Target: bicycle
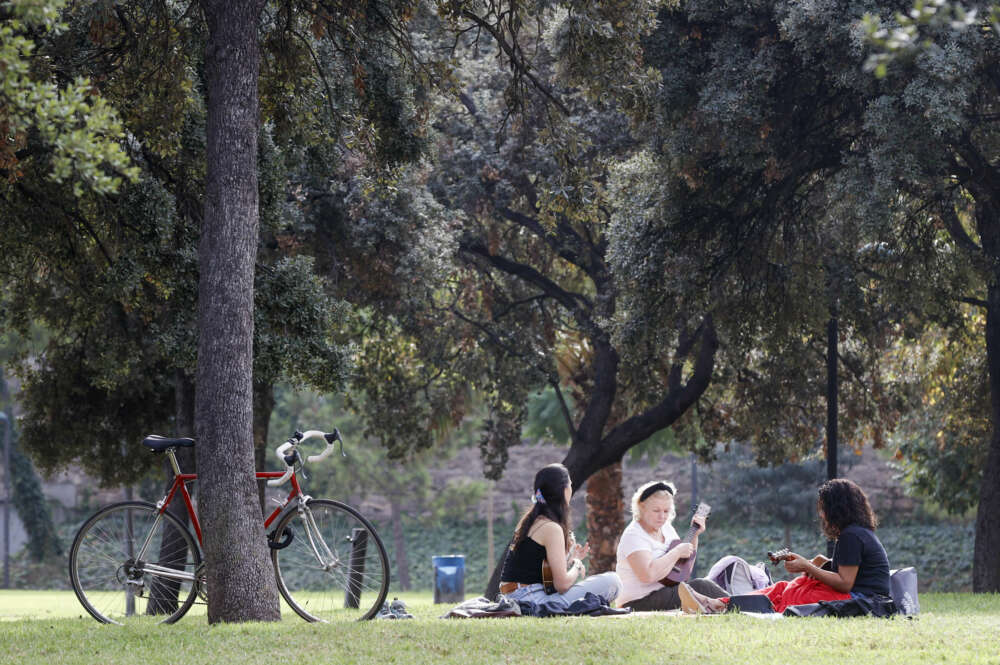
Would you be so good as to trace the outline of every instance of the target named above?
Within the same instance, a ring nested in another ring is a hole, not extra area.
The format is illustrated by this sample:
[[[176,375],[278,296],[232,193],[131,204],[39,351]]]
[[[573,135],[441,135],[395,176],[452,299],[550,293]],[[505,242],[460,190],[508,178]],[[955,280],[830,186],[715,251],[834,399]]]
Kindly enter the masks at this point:
[[[194,482],[198,475],[181,473],[175,450],[196,445],[191,438],[167,438],[151,435],[141,443],[155,453],[168,455],[175,477],[166,494],[155,504],[142,501],[125,501],[106,506],[89,518],[77,532],[70,551],[69,565],[72,588],[87,612],[101,623],[121,624],[136,617],[154,615],[163,623],[177,622],[198,599],[207,600],[201,545],[202,531],[187,485]],[[352,507],[336,501],[312,498],[301,491],[297,475],[306,465],[297,447],[310,438],[321,437],[327,444],[322,452],[305,459],[314,464],[330,454],[339,440],[343,456],[343,441],[336,428],[331,434],[313,430],[295,434],[276,449],[286,471],[256,471],[256,478],[276,487],[291,479],[290,493],[264,521],[279,593],[292,610],[309,622],[347,618],[370,619],[381,609],[389,587],[389,566],[385,548],[371,523]],[[191,529],[167,510],[178,492],[182,496]]]

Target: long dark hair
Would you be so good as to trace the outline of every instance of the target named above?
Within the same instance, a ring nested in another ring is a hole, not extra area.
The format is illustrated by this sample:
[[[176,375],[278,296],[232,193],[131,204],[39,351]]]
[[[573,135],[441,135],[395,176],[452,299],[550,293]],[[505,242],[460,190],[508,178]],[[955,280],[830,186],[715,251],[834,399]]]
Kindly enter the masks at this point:
[[[818,490],[817,506],[819,510],[824,534],[831,539],[837,539],[844,528],[854,524],[873,530],[877,529],[878,521],[865,493],[857,484],[850,480],[842,478],[827,480]]]
[[[536,473],[532,493],[537,497],[539,492],[542,498],[522,515],[515,530],[510,549],[514,550],[527,536],[537,518],[543,516],[561,526],[563,530],[566,549],[570,547],[570,508],[565,499],[565,488],[571,484],[568,470],[561,464],[555,463],[544,467]]]

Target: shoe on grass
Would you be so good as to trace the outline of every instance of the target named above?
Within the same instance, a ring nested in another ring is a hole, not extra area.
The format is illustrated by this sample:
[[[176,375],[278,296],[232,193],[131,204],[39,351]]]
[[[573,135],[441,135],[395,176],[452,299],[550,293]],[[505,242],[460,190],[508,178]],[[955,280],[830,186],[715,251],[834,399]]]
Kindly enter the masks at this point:
[[[389,612],[395,615],[395,618],[402,619],[410,619],[414,618],[412,614],[408,612],[404,602],[395,597],[389,606]]]
[[[384,602],[380,611],[376,614],[375,619],[395,619],[400,618],[391,610],[388,602]]]
[[[707,608],[703,607],[701,603],[696,598],[693,591],[689,585],[683,582],[678,585],[678,593],[680,600],[682,611],[686,614],[700,614],[707,613]]]

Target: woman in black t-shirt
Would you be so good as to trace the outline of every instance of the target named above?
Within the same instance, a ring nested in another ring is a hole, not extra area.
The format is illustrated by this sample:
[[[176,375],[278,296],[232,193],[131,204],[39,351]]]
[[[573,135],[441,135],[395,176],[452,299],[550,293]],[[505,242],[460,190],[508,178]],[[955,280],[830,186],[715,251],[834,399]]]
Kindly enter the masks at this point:
[[[817,508],[823,531],[828,538],[836,541],[832,561],[824,555],[818,555],[811,560],[794,553],[783,554],[786,571],[802,574],[791,581],[783,581],[754,593],[767,596],[778,613],[789,606],[823,601],[844,600],[859,597],[874,598],[889,597],[889,562],[884,548],[874,532],[877,527],[877,519],[863,490],[855,482],[845,479],[833,479],[824,483],[818,490]],[[692,590],[687,590],[697,603],[710,612],[708,601]]]
[[[587,577],[582,560],[589,552],[589,546],[575,544],[570,527],[570,501],[572,486],[568,471],[562,464],[551,464],[538,471],[535,477],[531,508],[523,514],[517,526],[502,568],[500,591],[510,599],[547,604],[564,608],[590,591],[610,605],[621,591],[621,583],[616,573],[611,572]],[[543,562],[551,572],[551,580],[543,580]]]
[[[784,564],[788,572],[803,573],[826,584],[837,591],[853,595],[874,596],[889,596],[889,565],[886,551],[874,532],[877,527],[877,519],[863,490],[855,482],[845,479],[833,479],[823,484],[818,491],[817,507],[824,534],[835,542],[834,555],[828,570],[821,566],[829,559],[823,557],[808,561],[796,554],[789,554]]]

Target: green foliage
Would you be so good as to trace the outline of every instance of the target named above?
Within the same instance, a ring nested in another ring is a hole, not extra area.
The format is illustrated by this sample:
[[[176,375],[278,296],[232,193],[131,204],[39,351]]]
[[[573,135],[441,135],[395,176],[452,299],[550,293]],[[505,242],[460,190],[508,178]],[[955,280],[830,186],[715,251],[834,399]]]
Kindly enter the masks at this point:
[[[865,69],[873,72],[880,79],[887,75],[889,66],[897,59],[911,59],[923,53],[942,49],[937,40],[942,38],[947,41],[947,33],[966,30],[976,26],[996,32],[1000,27],[1000,6],[990,2],[972,4],[979,6],[968,7],[945,0],[916,0],[906,13],[896,11],[889,26],[883,24],[882,17],[876,14],[866,13],[862,22],[868,41],[879,50],[869,56],[865,63]]]
[[[973,525],[969,523],[940,523],[935,524],[881,526],[876,533],[886,549],[891,568],[914,566],[917,570],[920,591],[970,591],[972,585]],[[713,527],[710,521],[709,528],[699,539],[698,574],[706,574],[713,563],[726,555],[735,554],[753,563],[766,559],[766,552],[784,546],[784,524],[774,523],[750,526],[728,525],[724,527]],[[791,541],[793,551],[810,558],[816,554],[826,554],[826,539],[816,523],[811,527],[792,526]],[[792,578],[781,566],[772,567],[768,566],[775,580]]]
[[[562,406],[553,389],[550,387],[532,394],[528,398],[526,415],[523,430],[524,436],[537,440],[550,440],[558,443],[569,442],[570,436]],[[571,411],[574,407],[571,402],[568,406]]]
[[[33,0],[29,2],[5,2],[0,5],[0,136],[0,171],[9,183],[23,176],[25,159],[30,156],[47,165],[49,178],[56,183],[71,183],[74,196],[82,196],[85,189],[100,193],[116,192],[125,178],[134,182],[140,170],[132,164],[120,145],[125,133],[118,116],[106,100],[98,94],[89,78],[80,76],[61,86],[50,80],[54,75],[37,55],[36,35],[58,34],[67,28],[58,18],[66,0]]]
[[[280,258],[272,264],[260,266],[255,281],[254,380],[266,384],[272,384],[284,378],[297,380],[321,389],[332,390],[342,385],[350,365],[349,348],[335,343],[334,335],[346,316],[346,305],[330,298],[321,279],[314,272],[312,258],[304,256]]]
[[[426,527],[440,526],[442,522],[463,523],[477,518],[468,508],[477,504],[486,489],[483,481],[455,481],[443,486],[433,486],[430,470],[448,465],[450,458],[460,445],[470,445],[472,438],[469,431],[475,424],[467,423],[438,444],[434,450],[410,455],[402,459],[390,458],[391,449],[379,440],[366,437],[363,431],[368,414],[364,414],[365,402],[357,403],[363,413],[356,413],[347,409],[343,398],[282,385],[276,392],[276,402],[270,428],[283,436],[297,430],[318,429],[329,432],[336,426],[343,434],[345,457],[332,455],[325,460],[322,467],[306,468],[310,478],[305,484],[309,493],[315,496],[332,498],[356,505],[372,495],[379,495],[398,505],[408,518]],[[381,531],[383,540],[388,541],[387,531]]]
[[[2,368],[0,368],[0,410],[6,417],[0,421],[0,454],[4,454],[4,448],[8,442],[10,446],[9,457],[11,465],[3,471],[10,479],[13,505],[28,535],[27,553],[32,561],[38,562],[62,555],[64,550],[54,524],[52,514],[41,487],[41,483],[30,460],[18,446],[19,434],[14,415],[6,380]]]
[[[724,456],[724,461],[713,465],[707,475],[704,500],[713,506],[713,522],[720,521],[726,524],[741,524],[752,525],[776,521],[798,525],[815,522],[817,488],[825,479],[825,462],[814,458],[795,463],[787,463],[771,466],[761,466],[745,446],[733,446]]]
[[[429,527],[412,520],[406,520],[404,527],[404,536],[412,588],[416,590],[432,589],[434,584],[433,556],[460,554],[465,557],[465,588],[468,596],[479,595],[485,588],[496,561],[487,561],[487,535],[485,523],[479,520],[469,523],[444,523]],[[379,523],[376,527],[386,546],[391,564],[392,591],[397,588],[399,578],[396,569],[395,545],[389,536],[391,532],[387,524]],[[494,528],[497,551],[505,545],[506,539],[513,531],[514,525],[496,522]]]
[[[917,569],[920,591],[967,591],[971,589],[973,525],[940,523],[933,524],[881,526],[876,533],[885,546],[892,568],[913,566]],[[409,520],[404,531],[413,589],[433,589],[433,569],[430,558],[437,555],[460,554],[465,555],[465,586],[468,594],[478,594],[485,587],[495,562],[487,562],[485,524],[446,524],[429,528]],[[754,524],[717,524],[715,518],[710,518],[709,528],[700,539],[697,573],[705,575],[713,563],[727,555],[735,554],[752,563],[767,559],[765,553],[784,546],[785,524],[764,518]],[[807,557],[826,552],[826,540],[816,523],[808,526],[797,524],[790,529],[793,550]],[[499,542],[513,531],[514,524],[494,523],[494,531]],[[377,524],[377,528],[390,553],[390,561],[394,562],[393,545],[386,536],[389,532],[387,525]],[[781,566],[768,568],[775,580],[792,578]],[[586,533],[580,533],[581,542],[586,539]],[[392,580],[399,580],[393,568]]]
[[[984,318],[980,312],[969,310],[962,324],[947,332],[931,329],[919,339],[898,347],[894,354],[894,369],[911,380],[910,391],[917,405],[891,440],[897,447],[897,456],[906,482],[920,494],[930,497],[952,514],[962,514],[978,504],[980,495],[976,479],[983,476],[991,433],[989,391],[985,357],[980,350],[980,340],[983,335]]]

